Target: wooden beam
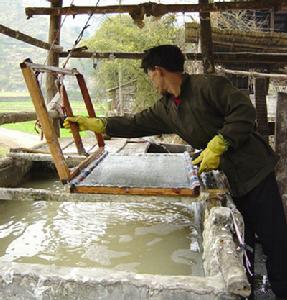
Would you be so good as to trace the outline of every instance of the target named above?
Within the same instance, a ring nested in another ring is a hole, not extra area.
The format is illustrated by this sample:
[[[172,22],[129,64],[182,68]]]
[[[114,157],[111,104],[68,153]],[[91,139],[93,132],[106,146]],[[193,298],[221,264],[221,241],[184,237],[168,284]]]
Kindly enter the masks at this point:
[[[215,73],[215,69],[213,53],[213,46],[212,35],[210,19],[210,12],[200,12],[200,45],[201,49],[202,57],[203,72],[206,74],[210,74]],[[208,0],[199,0],[199,4],[204,5],[208,4]]]
[[[3,112],[5,113],[0,113],[0,125],[13,123],[30,121],[38,119],[37,118],[36,112]],[[52,118],[58,118],[58,112],[54,111],[50,111],[52,112],[48,112],[49,116]]]
[[[58,7],[27,7],[25,10],[27,16],[31,17],[35,15],[52,15],[56,16],[65,15],[92,14],[129,13],[134,16],[138,15],[139,12],[146,14],[148,16],[161,16],[168,13],[191,12],[218,12],[232,10],[259,10],[266,9],[283,10],[287,10],[287,0],[251,0],[253,1],[227,2],[219,2],[203,4],[161,4],[150,2],[137,5],[123,5],[101,6],[84,6]]]
[[[287,53],[264,53],[242,52],[213,52],[215,63],[221,63],[246,64],[279,64],[283,65],[287,64]],[[111,59],[115,58],[126,59],[140,59],[143,57],[143,53],[113,52],[92,52],[85,51],[81,52],[76,52],[71,55],[71,57],[78,58],[91,58],[93,57],[99,59]],[[187,60],[201,60],[202,58],[201,53],[184,53]],[[59,57],[67,57],[68,52],[61,52]]]
[[[263,73],[252,71],[233,70],[224,68],[222,67],[217,67],[216,70],[221,73],[231,74],[238,75],[254,77],[265,78],[270,78],[282,80],[287,80],[287,74],[275,74]]]
[[[52,45],[50,44],[20,32],[21,31],[17,31],[5,26],[0,24],[0,33],[16,39],[26,43],[37,47],[40,48],[48,50],[53,49],[58,52],[63,51],[63,48],[58,45]]]

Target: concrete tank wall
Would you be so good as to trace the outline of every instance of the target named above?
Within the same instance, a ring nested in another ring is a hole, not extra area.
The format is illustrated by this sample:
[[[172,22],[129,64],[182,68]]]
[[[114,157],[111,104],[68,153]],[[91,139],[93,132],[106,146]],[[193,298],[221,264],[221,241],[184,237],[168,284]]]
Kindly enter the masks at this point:
[[[241,261],[241,254],[237,252],[231,231],[232,223],[231,209],[227,207],[208,206],[210,196],[206,193],[202,193],[201,197],[197,199],[186,197],[162,197],[166,200],[188,203],[201,200],[203,234],[203,253],[205,276],[166,276],[134,273],[96,268],[69,268],[8,262],[0,264],[0,299],[23,299],[27,300],[38,299],[57,299],[61,300],[70,299],[84,300],[93,299],[111,300],[128,299],[135,300],[139,299],[166,300],[193,300],[238,299],[242,296],[246,297],[251,291]],[[10,189],[0,188],[0,198],[8,200],[22,200],[75,201],[79,201],[79,195],[66,193],[53,193],[41,190],[23,189]],[[128,196],[120,195],[92,195],[87,194],[81,195],[81,201],[134,201],[160,201],[161,197]]]

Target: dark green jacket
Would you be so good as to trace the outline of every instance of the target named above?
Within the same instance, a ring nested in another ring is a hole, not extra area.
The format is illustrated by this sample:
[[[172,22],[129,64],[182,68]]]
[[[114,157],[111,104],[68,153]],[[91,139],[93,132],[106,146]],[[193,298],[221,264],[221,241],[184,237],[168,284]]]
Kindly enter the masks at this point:
[[[165,133],[176,133],[196,149],[204,149],[209,141],[220,132],[230,144],[229,149],[221,156],[220,168],[227,175],[233,196],[243,196],[250,191],[273,170],[277,161],[277,157],[271,148],[254,129],[256,113],[250,99],[236,88],[224,77],[213,75],[184,75],[180,97],[182,103],[176,106],[171,95],[165,95],[151,107],[135,115],[131,118],[115,117],[108,118],[106,132],[113,137],[140,137]]]

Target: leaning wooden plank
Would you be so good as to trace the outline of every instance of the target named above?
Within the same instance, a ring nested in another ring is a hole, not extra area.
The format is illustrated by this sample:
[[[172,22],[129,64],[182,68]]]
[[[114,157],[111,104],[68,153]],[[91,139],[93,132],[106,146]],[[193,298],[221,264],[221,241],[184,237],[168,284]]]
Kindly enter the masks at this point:
[[[49,117],[43,96],[34,73],[25,62],[20,64],[25,81],[33,102],[38,118],[40,122],[51,153],[53,157],[61,182],[67,182],[70,176],[70,172],[68,167],[66,163],[59,143],[58,138],[55,132],[50,118]]]
[[[77,186],[71,185],[70,190],[73,193],[104,194],[113,194],[118,195],[122,194],[133,195],[153,195],[176,196],[190,196],[194,197],[199,196],[200,192],[200,188],[198,187],[194,189],[184,188],[146,188],[124,187],[119,187],[97,186]]]

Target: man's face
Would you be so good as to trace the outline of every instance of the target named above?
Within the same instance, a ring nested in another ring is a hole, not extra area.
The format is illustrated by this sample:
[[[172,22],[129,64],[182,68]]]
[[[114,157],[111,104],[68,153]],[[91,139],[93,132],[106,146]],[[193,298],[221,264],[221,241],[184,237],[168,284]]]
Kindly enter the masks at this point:
[[[165,86],[164,83],[164,78],[162,70],[158,67],[154,67],[156,68],[152,70],[149,69],[147,73],[148,75],[148,76],[152,82],[154,87],[158,92],[162,94],[166,92]]]

